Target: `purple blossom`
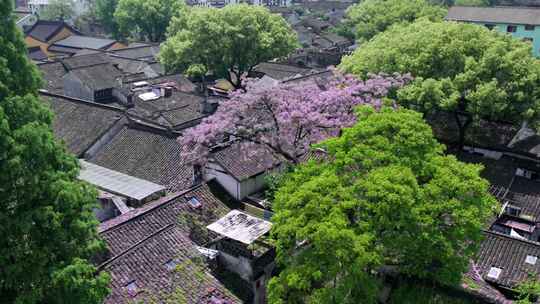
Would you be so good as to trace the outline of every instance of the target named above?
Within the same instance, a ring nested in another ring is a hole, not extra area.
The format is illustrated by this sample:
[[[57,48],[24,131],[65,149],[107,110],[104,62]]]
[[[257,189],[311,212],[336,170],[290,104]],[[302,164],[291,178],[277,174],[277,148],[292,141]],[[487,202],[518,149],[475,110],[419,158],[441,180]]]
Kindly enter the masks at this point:
[[[369,79],[362,81],[350,75],[342,75],[334,70],[334,76],[324,82],[312,80],[292,84],[282,83],[270,88],[258,88],[253,80],[246,80],[246,92],[239,90],[231,93],[230,99],[221,103],[215,114],[205,119],[197,126],[186,131],[180,140],[183,147],[187,147],[182,152],[186,157],[198,159],[203,162],[208,155],[210,148],[227,140],[234,140],[243,144],[249,144],[250,157],[257,156],[253,147],[263,148],[271,151],[292,163],[297,163],[301,155],[307,152],[310,146],[332,136],[336,136],[341,128],[352,126],[357,119],[353,109],[359,105],[372,105],[378,109],[382,103],[381,99],[388,95],[390,90],[401,87],[411,79],[409,75],[371,75]]]

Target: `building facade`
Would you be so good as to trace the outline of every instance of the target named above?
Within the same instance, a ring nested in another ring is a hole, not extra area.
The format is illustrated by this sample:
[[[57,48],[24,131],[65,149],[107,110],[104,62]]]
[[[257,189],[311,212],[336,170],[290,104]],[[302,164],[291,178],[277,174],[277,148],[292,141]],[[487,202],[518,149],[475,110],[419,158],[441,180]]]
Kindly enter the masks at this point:
[[[497,31],[510,34],[514,37],[531,43],[534,56],[540,56],[540,8],[522,7],[464,7],[456,6],[450,8],[446,20],[478,24]]]

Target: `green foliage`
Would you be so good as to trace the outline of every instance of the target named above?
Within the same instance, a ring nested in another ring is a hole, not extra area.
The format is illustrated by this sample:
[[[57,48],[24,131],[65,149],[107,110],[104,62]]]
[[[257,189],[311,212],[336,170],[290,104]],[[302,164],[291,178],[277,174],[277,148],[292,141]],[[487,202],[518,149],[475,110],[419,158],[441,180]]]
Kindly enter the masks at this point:
[[[164,40],[168,26],[174,14],[182,14],[185,8],[185,4],[183,0],[119,0],[114,14],[114,18],[118,25],[119,32],[123,35],[135,38],[145,39],[151,42],[160,42]]]
[[[479,304],[481,303],[471,298],[464,297],[465,295],[454,292],[450,289],[433,286],[428,286],[420,282],[412,281],[414,282],[401,282],[396,288],[392,290],[388,303],[391,304]]]
[[[355,29],[356,39],[360,42],[366,42],[379,33],[384,31],[394,25],[404,25],[423,17],[433,21],[440,21],[446,14],[446,10],[443,6],[434,5],[425,0],[364,0],[357,4],[352,6],[347,10],[344,24],[351,29]]]
[[[95,0],[95,11],[97,19],[107,32],[117,39],[121,37],[118,26],[118,24],[115,19],[114,16],[115,11],[118,4],[118,0]]]
[[[456,0],[454,4],[454,5],[459,6],[488,6],[490,5],[490,1],[488,0]]]
[[[74,13],[74,9],[73,8],[74,4],[72,0],[53,0],[41,11],[40,15],[41,19],[50,20],[58,20],[65,21],[69,20],[73,17]]]
[[[275,213],[272,234],[276,238],[277,258],[283,269],[280,275],[272,280],[269,287],[269,296],[272,303],[359,303],[374,303],[378,284],[374,273],[383,265],[393,265],[402,273],[447,284],[457,284],[476,250],[481,237],[481,230],[497,203],[488,193],[488,182],[479,177],[481,166],[464,164],[449,156],[443,155],[443,147],[434,139],[431,129],[423,120],[421,114],[405,109],[395,111],[384,107],[379,113],[368,107],[359,110],[359,122],[351,128],[344,130],[342,136],[328,140],[320,145],[328,152],[330,161],[322,164],[312,162],[298,167],[287,177],[278,191],[273,205]]]
[[[11,0],[1,0],[0,9],[0,116],[0,192],[1,197],[0,206],[0,266],[0,301],[6,303],[101,303],[107,292],[108,274],[95,275],[96,269],[86,261],[104,247],[97,234],[97,222],[92,211],[96,201],[96,193],[93,188],[77,180],[78,168],[77,160],[66,152],[64,147],[55,141],[51,130],[52,114],[36,96],[40,81],[37,69],[27,59],[24,41],[11,16]]]
[[[168,39],[162,46],[159,58],[167,71],[183,72],[192,70],[192,66],[206,67],[202,70],[213,72],[216,76],[227,78],[237,89],[241,86],[241,76],[259,63],[280,57],[287,56],[297,45],[297,36],[282,17],[272,13],[264,7],[240,4],[238,5],[228,5],[222,9],[208,8],[191,8],[185,13],[174,17],[168,30]]]
[[[517,286],[516,291],[518,294],[516,304],[529,304],[536,303],[540,296],[540,282],[534,277],[536,275],[530,274],[527,280],[526,280]]]
[[[442,109],[454,113],[460,133],[459,144],[463,145],[465,132],[471,123],[477,123],[481,118],[495,120],[507,120],[519,123],[525,119],[536,122],[540,111],[540,62],[531,55],[531,45],[476,25],[450,22],[438,23],[422,20],[405,27],[395,27],[379,35],[342,61],[341,69],[363,77],[370,73],[391,73],[395,72],[404,73],[410,72],[415,79],[412,83],[399,91],[398,96],[400,104],[426,113]]]

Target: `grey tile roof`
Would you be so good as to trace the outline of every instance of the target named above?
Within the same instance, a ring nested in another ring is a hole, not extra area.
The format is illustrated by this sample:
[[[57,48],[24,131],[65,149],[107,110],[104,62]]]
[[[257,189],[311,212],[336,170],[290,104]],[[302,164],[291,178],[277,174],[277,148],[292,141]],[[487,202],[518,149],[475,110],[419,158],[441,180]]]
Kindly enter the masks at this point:
[[[279,158],[273,155],[270,151],[266,150],[253,156],[246,155],[245,148],[240,144],[236,143],[222,148],[217,149],[211,153],[210,159],[221,165],[228,173],[238,181],[242,181],[262,173],[280,164]]]
[[[76,101],[72,99],[58,96],[48,96],[42,95],[40,99],[49,104],[54,114],[53,128],[54,134],[57,138],[65,142],[68,150],[78,156],[80,156],[94,143],[114,125],[122,119],[123,114],[120,110],[116,110],[102,105],[89,102],[80,101]]]
[[[75,36],[70,36],[64,39],[57,41],[52,45],[56,46],[60,46],[79,49],[87,48],[92,49],[105,49],[115,43],[117,41],[110,39],[100,38],[84,36],[74,35]]]
[[[254,72],[258,72],[277,80],[284,80],[290,78],[304,75],[310,73],[311,69],[299,67],[287,64],[266,62],[265,63],[261,63],[256,66],[253,70]]]
[[[63,93],[63,77],[67,72],[61,62],[53,62],[49,63],[38,64],[38,67],[42,74],[43,78],[44,87],[43,88],[52,93],[59,93],[57,94]]]
[[[133,127],[125,126],[121,131],[112,138],[110,142],[99,150],[88,161],[107,168],[143,179],[165,186],[170,190],[175,191],[183,190],[191,187],[193,175],[193,167],[185,162],[181,156],[181,147],[176,139],[177,135],[168,136],[159,132],[148,130],[144,130]]]
[[[170,225],[161,230],[133,248],[117,257],[102,268],[111,274],[111,294],[105,299],[104,303],[110,304],[142,302],[147,303],[153,301],[160,303],[168,303],[178,291],[183,297],[181,303],[192,304],[213,303],[230,304],[242,302],[230,292],[212,275],[211,270],[204,265],[193,261],[201,256],[197,251],[195,245],[178,226]],[[175,265],[177,269],[169,269]]]
[[[538,260],[534,266],[525,262],[527,255],[535,256],[540,258],[540,244],[532,241],[521,240],[505,235],[494,232],[486,232],[483,233],[485,238],[482,242],[481,247],[477,255],[476,262],[479,268],[480,273],[484,279],[506,287],[513,287],[520,282],[528,278],[528,273],[533,272],[539,279],[540,267],[540,260]],[[503,269],[498,278],[494,279],[487,276],[492,266]]]
[[[179,217],[183,214],[189,214],[196,215],[204,227],[219,219],[230,211],[219,199],[214,196],[206,184],[202,184],[190,189],[164,197],[156,201],[151,202],[122,215],[100,224],[98,230],[101,236],[108,244],[109,251],[112,256],[118,255],[159,230],[171,224],[179,225],[183,232],[189,234],[190,228],[184,223],[179,223]],[[201,208],[194,208],[189,202],[190,198],[194,198],[201,204]],[[193,241],[203,246],[208,240],[194,236]]]
[[[540,223],[540,196],[536,195],[527,194],[510,191],[506,195],[503,200],[503,202],[509,201],[509,204],[521,208],[521,213],[519,214],[531,219],[534,222]]]
[[[527,7],[470,7],[454,6],[449,9],[446,19],[456,21],[480,22],[491,23],[500,23],[521,24],[540,25],[540,9]]]
[[[197,120],[202,119],[208,115],[201,112],[201,104],[205,97],[173,90],[172,96],[168,97],[160,97],[159,99],[148,101],[144,101],[134,97],[134,106],[128,111],[129,113],[166,127],[177,129],[182,129],[187,125],[193,124]]]
[[[74,33],[78,34],[78,32],[62,21],[52,21],[40,20],[34,24],[25,34],[43,42],[47,42],[63,28],[65,27],[69,29]]]
[[[511,158],[507,157],[503,157],[498,160],[493,159],[484,157],[480,155],[463,152],[456,157],[461,161],[468,163],[482,164],[484,166],[484,170],[481,172],[481,176],[487,180],[493,185],[509,188],[514,178],[515,172],[517,167],[515,162]]]
[[[70,73],[71,74],[78,78],[84,84],[93,90],[100,90],[112,88],[117,86],[119,77],[123,74],[116,68],[111,64],[101,64],[99,65],[89,66],[72,70],[64,77],[71,77]]]
[[[39,46],[37,47],[28,48],[28,55],[30,59],[38,61],[47,59],[48,58],[47,54],[44,53]]]
[[[155,45],[147,45],[143,46],[140,46],[125,48],[117,50],[113,50],[112,53],[124,57],[128,58],[141,59],[147,59],[153,61],[159,52],[160,47]]]
[[[65,65],[66,69],[71,70],[80,68],[85,67],[97,65],[106,64],[111,62],[110,58],[106,55],[102,53],[98,53],[94,54],[91,54],[71,57],[63,59],[62,62]]]

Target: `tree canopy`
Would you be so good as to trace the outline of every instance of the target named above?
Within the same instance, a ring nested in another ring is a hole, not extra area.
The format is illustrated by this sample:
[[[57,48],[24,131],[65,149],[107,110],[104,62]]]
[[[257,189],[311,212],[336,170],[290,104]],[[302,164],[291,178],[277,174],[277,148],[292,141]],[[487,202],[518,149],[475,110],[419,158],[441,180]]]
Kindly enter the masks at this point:
[[[166,31],[172,18],[175,14],[181,14],[185,6],[184,0],[119,0],[114,13],[114,19],[117,23],[119,32],[123,35],[140,39],[145,39],[151,42],[160,42],[164,40]],[[101,5],[105,7],[113,6],[114,2],[110,0],[100,0]],[[105,14],[105,19],[108,19],[108,14]]]
[[[311,81],[290,84],[284,83],[266,88],[261,88],[248,82],[246,93],[240,90],[233,92],[230,99],[222,103],[215,114],[204,120],[198,125],[184,132],[181,143],[185,148],[184,155],[189,158],[206,156],[212,147],[222,142],[224,138],[233,138],[248,147],[242,150],[252,153],[261,153],[266,149],[278,155],[289,163],[296,164],[309,149],[311,145],[338,133],[340,128],[353,125],[356,120],[353,110],[355,106],[363,104],[381,106],[381,98],[385,97],[389,91],[401,86],[410,79],[401,76],[389,77],[376,76],[361,82],[354,77],[336,74],[334,78],[324,84]],[[249,158],[255,155],[244,155]]]
[[[97,234],[97,222],[92,211],[96,201],[96,193],[93,188],[77,180],[78,168],[77,160],[66,152],[64,147],[54,140],[51,129],[52,114],[43,103],[38,100],[37,91],[40,85],[40,78],[35,66],[29,62],[21,32],[17,29],[13,20],[11,0],[1,0],[0,5],[0,111],[0,194],[0,236],[0,302],[11,303],[101,303],[108,292],[108,273],[96,274],[96,268],[87,261],[104,246]]]
[[[282,268],[280,275],[272,279],[269,286],[270,303],[374,303],[378,285],[375,273],[386,267],[416,277],[430,279],[446,284],[457,284],[478,247],[482,235],[481,230],[496,206],[496,201],[488,192],[488,182],[478,176],[482,166],[461,163],[453,156],[445,156],[441,145],[434,139],[431,129],[423,120],[421,114],[410,110],[384,108],[378,113],[372,107],[364,106],[358,110],[358,121],[353,127],[345,129],[341,136],[327,140],[319,145],[328,152],[327,160],[322,162],[313,161],[296,167],[283,181],[275,196],[272,235],[276,239],[277,259]]]
[[[117,21],[115,20],[114,15],[116,8],[118,4],[118,0],[96,0],[95,5],[95,10],[96,18],[104,28],[109,34],[116,38],[120,38],[120,34]]]
[[[74,5],[73,1],[69,0],[52,0],[40,13],[40,18],[47,20],[59,20],[64,21],[69,20],[73,18],[74,12]]]
[[[229,5],[221,9],[211,8],[190,8],[188,12],[174,18],[169,28],[167,41],[163,44],[159,57],[167,71],[184,72],[201,75],[211,72],[216,76],[226,78],[237,88],[241,88],[241,78],[255,66],[262,62],[289,55],[298,44],[296,35],[291,28],[281,16],[271,13],[267,8],[243,4]]]
[[[406,24],[414,21],[419,18],[424,17],[434,21],[442,20],[446,13],[445,7],[431,4],[428,0],[365,0],[348,8],[346,14],[345,25],[354,30],[356,38],[360,42],[366,42],[379,33],[396,24]]]
[[[365,78],[370,73],[388,72],[410,72],[415,79],[412,83],[397,92],[399,104],[427,113],[443,110],[453,114],[460,133],[456,141],[461,147],[464,143],[466,132],[471,124],[478,123],[481,119],[496,120],[503,120],[519,123],[525,119],[535,123],[540,112],[540,62],[532,56],[530,44],[514,39],[509,35],[500,34],[477,25],[449,22],[439,23],[422,20],[405,27],[394,27],[376,37],[349,56],[344,58],[339,68]]]

